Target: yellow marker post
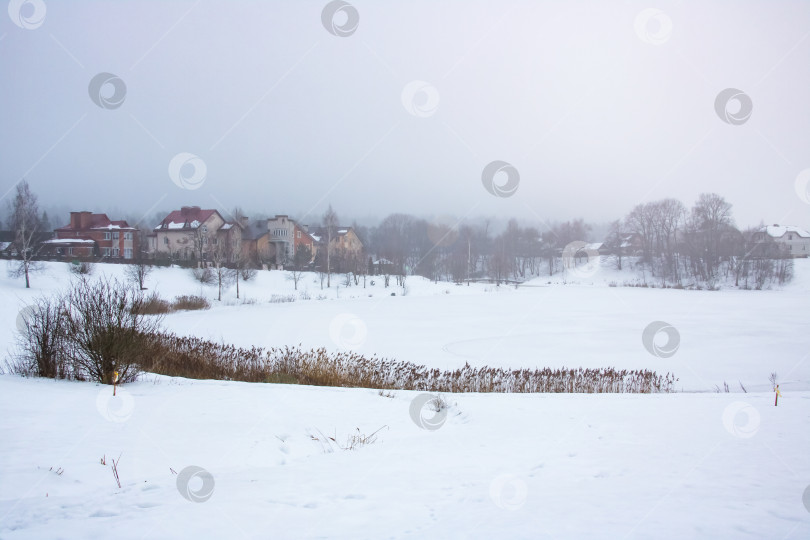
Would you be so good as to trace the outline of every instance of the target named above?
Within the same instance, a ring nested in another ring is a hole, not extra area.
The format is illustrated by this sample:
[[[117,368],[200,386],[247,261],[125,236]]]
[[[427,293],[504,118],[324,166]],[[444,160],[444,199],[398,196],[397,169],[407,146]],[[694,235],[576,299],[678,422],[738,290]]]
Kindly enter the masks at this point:
[[[779,385],[776,385],[775,392],[775,401],[774,405],[777,406],[778,406],[778,397],[781,396],[781,393],[779,389]]]
[[[114,383],[113,381],[114,389],[114,397],[116,394],[116,388],[119,377],[119,374],[116,370],[114,373]]]

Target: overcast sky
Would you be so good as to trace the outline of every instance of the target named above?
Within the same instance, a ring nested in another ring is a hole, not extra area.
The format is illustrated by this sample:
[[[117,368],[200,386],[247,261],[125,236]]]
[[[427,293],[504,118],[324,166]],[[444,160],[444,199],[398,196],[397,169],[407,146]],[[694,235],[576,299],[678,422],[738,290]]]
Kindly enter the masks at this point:
[[[72,2],[11,0],[8,16],[0,10],[0,196],[25,176],[43,204],[131,215],[192,204],[224,210],[239,205],[249,213],[287,213],[314,224],[330,202],[344,221],[371,219],[400,211],[424,216],[511,217],[541,221],[581,217],[596,223],[623,217],[636,203],[672,196],[691,206],[700,192],[715,191],[732,203],[738,227],[776,222],[810,228],[810,205],[802,200],[801,172],[810,167],[810,2],[595,2],[355,1],[324,17],[325,1]],[[512,193],[505,171],[496,175],[494,195],[483,186],[482,173],[493,160],[511,165],[517,189]],[[716,96],[730,87],[743,93],[740,101],[732,99],[718,114]],[[93,80],[99,73],[111,73],[118,87]]]

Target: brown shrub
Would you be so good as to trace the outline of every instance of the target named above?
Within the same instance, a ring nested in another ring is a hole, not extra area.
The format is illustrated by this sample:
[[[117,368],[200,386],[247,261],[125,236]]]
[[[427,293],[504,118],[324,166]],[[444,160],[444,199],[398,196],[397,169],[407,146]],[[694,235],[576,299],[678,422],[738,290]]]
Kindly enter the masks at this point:
[[[141,315],[153,315],[170,313],[172,310],[172,305],[168,301],[161,298],[159,296],[156,292],[153,292],[143,300],[139,307]]]
[[[204,310],[210,308],[210,302],[205,297],[193,295],[182,295],[184,296],[179,296],[173,301],[172,306],[173,310]]]

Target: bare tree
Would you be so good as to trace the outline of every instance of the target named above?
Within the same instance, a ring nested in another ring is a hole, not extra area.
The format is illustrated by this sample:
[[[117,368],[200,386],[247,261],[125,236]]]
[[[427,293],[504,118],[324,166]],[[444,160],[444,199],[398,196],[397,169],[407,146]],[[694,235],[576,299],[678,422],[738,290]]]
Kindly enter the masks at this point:
[[[297,286],[304,273],[312,260],[312,252],[309,246],[303,244],[299,244],[294,254],[292,269],[290,274],[290,278],[294,283],[295,290],[297,290]]]
[[[412,245],[416,220],[412,216],[404,214],[391,214],[384,219],[377,228],[373,236],[378,255],[390,261],[393,265],[393,271],[397,278],[398,284],[402,285],[406,271],[407,263],[413,252]]]
[[[133,250],[133,262],[126,267],[125,274],[126,278],[134,284],[137,284],[140,290],[144,290],[145,279],[153,272],[153,267],[147,253],[148,249],[148,238],[146,234],[141,234],[141,230],[137,232],[138,243]]]
[[[125,275],[128,280],[134,284],[138,285],[140,291],[145,289],[144,285],[146,277],[152,272],[152,267],[146,260],[138,260],[127,266],[125,270]]]
[[[327,287],[330,287],[331,279],[331,262],[332,240],[336,233],[336,230],[338,226],[338,217],[337,215],[330,205],[322,218],[323,225],[326,238],[326,261]]]
[[[253,278],[256,274],[255,263],[243,249],[242,238],[242,231],[241,226],[234,226],[222,241],[226,242],[226,250],[231,267],[229,272],[231,277],[235,282],[237,299],[240,299],[240,281],[247,281]],[[238,207],[234,212],[239,212]]]
[[[608,235],[605,241],[605,246],[609,251],[610,254],[615,258],[617,270],[622,270],[622,264],[624,252],[623,246],[624,240],[624,234],[622,228],[622,223],[620,220],[616,220],[611,223]]]
[[[679,281],[677,255],[677,240],[678,232],[682,225],[686,212],[684,205],[676,199],[668,198],[657,202],[655,215],[656,221],[656,228],[660,252],[663,256],[664,276]]]
[[[733,229],[733,221],[731,211],[732,205],[719,195],[712,193],[705,193],[700,195],[692,210],[690,221],[692,237],[697,248],[696,257],[702,260],[705,270],[706,279],[712,279],[716,276],[720,260],[720,246],[722,237]]]
[[[37,196],[31,191],[27,182],[23,180],[17,184],[15,196],[10,206],[10,224],[14,237],[12,244],[19,260],[10,272],[13,277],[25,276],[26,288],[30,288],[30,273],[37,269],[33,259],[35,252],[35,244],[36,234],[40,229],[40,223]]]
[[[639,204],[633,208],[626,218],[625,223],[629,232],[634,233],[641,239],[642,247],[642,260],[645,262],[650,262],[653,255],[653,238],[654,240],[652,209],[649,203],[645,204]]]
[[[197,227],[192,229],[188,234],[188,239],[191,241],[193,249],[198,261],[198,266],[204,265],[206,255],[209,251],[209,247],[212,237],[208,233],[206,226],[199,223]]]
[[[212,265],[212,269],[218,288],[218,300],[221,301],[221,298],[223,285],[227,286],[229,279],[231,275],[227,266],[231,250],[225,234],[219,239],[215,232],[210,238],[208,243],[210,247],[209,254]]]

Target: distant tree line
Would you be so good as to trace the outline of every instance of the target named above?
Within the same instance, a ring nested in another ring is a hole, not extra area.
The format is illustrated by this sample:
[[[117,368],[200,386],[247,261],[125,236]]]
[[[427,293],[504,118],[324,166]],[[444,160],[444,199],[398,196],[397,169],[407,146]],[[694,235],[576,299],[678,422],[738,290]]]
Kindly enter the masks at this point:
[[[580,251],[574,251],[576,261],[566,261],[566,248],[577,242],[584,244],[592,241],[593,227],[580,218],[560,223],[524,226],[514,219],[509,220],[504,230],[495,232],[489,221],[473,224],[445,220],[437,222],[402,213],[391,214],[375,226],[351,225],[363,244],[363,251],[342,249],[330,241],[336,237],[340,221],[331,206],[322,217],[323,246],[314,256],[308,249],[300,250],[286,265],[297,288],[302,272],[313,269],[320,273],[322,285],[331,286],[332,273],[343,274],[345,286],[357,285],[369,275],[381,274],[387,287],[392,276],[396,285],[404,286],[408,275],[419,275],[434,281],[455,281],[491,280],[496,283],[520,282],[543,275],[552,276],[597,255],[620,270],[629,263],[646,279],[663,285],[704,284],[711,288],[719,281],[733,279],[737,286],[761,288],[771,283],[784,283],[792,278],[792,259],[769,237],[756,237],[754,229],[740,230],[735,227],[731,204],[716,193],[703,193],[689,209],[680,200],[669,198],[637,204],[624,218],[613,222],[606,237]],[[50,231],[52,226],[46,213],[40,214],[36,197],[23,179],[16,187],[5,224],[13,233],[13,251],[16,261],[10,268],[12,274],[25,277],[28,286],[30,273],[36,269],[34,242],[37,233]],[[236,242],[218,242],[213,258],[214,275],[200,277],[201,281],[216,282],[220,288],[232,280],[251,279],[255,261],[243,260]],[[142,244],[136,248],[131,279],[142,288],[151,263],[146,257],[146,235],[140,235]],[[194,249],[204,249],[201,237]]]
[[[738,230],[734,224],[731,204],[718,194],[704,192],[690,209],[673,197],[639,204],[623,218],[612,223],[608,235],[581,251],[573,262],[564,260],[566,247],[575,242],[592,243],[592,226],[580,219],[542,226],[523,226],[515,219],[509,220],[503,232],[493,233],[488,222],[478,225],[448,222],[436,223],[402,213],[389,215],[376,227],[355,226],[368,252],[386,263],[378,266],[395,277],[401,285],[407,275],[420,275],[429,279],[460,282],[485,279],[498,283],[517,282],[543,275],[552,276],[564,270],[566,264],[580,264],[596,254],[620,270],[629,260],[645,280],[660,281],[662,285],[704,284],[712,288],[720,279],[733,279],[737,286],[760,288],[770,283],[784,283],[792,278],[792,260],[769,236],[764,240],[753,235],[756,229]]]

